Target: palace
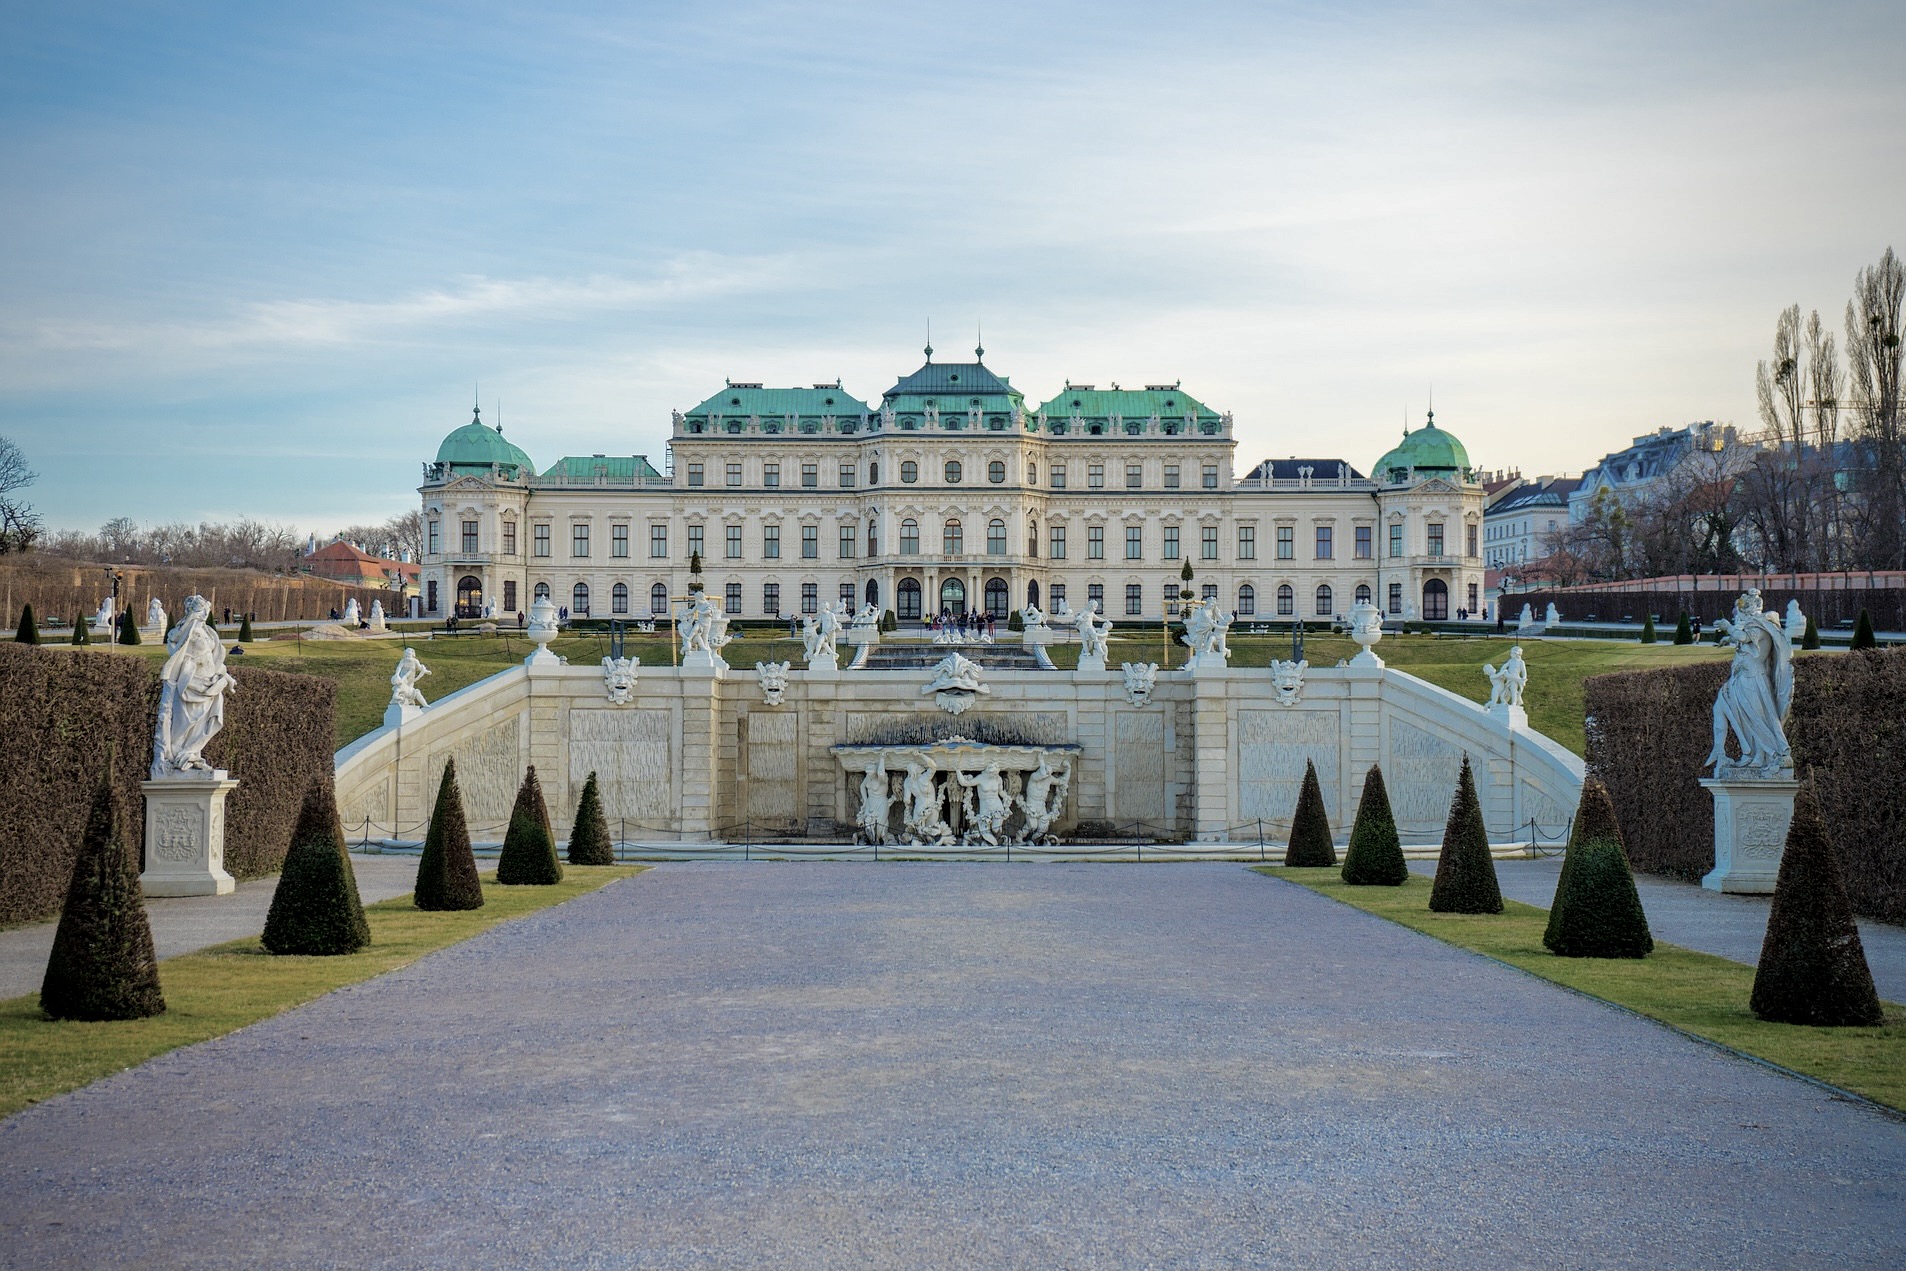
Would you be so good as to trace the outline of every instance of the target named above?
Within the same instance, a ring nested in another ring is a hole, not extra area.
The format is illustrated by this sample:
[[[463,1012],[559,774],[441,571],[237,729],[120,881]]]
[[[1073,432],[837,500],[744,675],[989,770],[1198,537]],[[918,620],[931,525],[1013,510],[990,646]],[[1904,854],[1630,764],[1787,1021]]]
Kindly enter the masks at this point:
[[[1431,418],[1376,463],[1369,477],[1341,458],[1266,460],[1237,476],[1232,420],[1171,383],[1131,388],[1071,385],[1038,406],[983,362],[927,362],[868,404],[833,383],[783,389],[734,381],[688,411],[675,411],[666,472],[639,455],[566,456],[545,470],[478,417],[449,434],[423,473],[425,615],[511,616],[546,594],[573,618],[649,618],[688,592],[691,559],[700,557],[703,586],[738,620],[785,619],[835,601],[875,604],[903,621],[974,609],[1001,619],[1030,602],[1048,609],[1094,603],[1113,621],[1158,621],[1176,608],[1186,562],[1199,597],[1215,596],[1242,621],[1332,621],[1366,598],[1397,619],[1442,620],[1481,613],[1483,488],[1463,445]]]

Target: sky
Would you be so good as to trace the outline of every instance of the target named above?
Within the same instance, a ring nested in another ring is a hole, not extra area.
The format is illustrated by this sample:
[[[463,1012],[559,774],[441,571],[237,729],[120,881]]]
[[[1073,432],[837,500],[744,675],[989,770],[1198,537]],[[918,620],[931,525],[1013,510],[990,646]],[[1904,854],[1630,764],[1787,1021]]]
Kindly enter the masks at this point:
[[[939,360],[963,360],[983,325],[987,364],[1039,401],[1072,382],[1175,382],[1236,418],[1239,472],[1265,456],[1343,457],[1365,470],[1429,404],[1481,467],[1574,473],[1644,431],[1708,418],[1754,426],[1753,374],[1786,304],[1818,309],[1836,331],[1856,270],[1906,242],[1906,6],[1891,4],[1092,4],[696,3],[187,3],[0,0],[0,427],[41,475],[28,495],[52,528],[254,517],[322,533],[415,507],[421,467],[474,401],[543,467],[565,454],[644,453],[661,466],[671,417],[734,379],[788,385],[834,379],[868,401],[920,363],[929,322]]]

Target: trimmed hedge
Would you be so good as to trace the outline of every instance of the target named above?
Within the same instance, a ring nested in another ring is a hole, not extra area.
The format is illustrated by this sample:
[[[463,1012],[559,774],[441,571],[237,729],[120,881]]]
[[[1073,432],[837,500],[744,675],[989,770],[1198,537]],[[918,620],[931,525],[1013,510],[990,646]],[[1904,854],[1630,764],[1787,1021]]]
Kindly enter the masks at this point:
[[[1795,659],[1795,692],[1787,732],[1797,766],[1814,783],[1852,906],[1861,915],[1895,923],[1906,922],[1906,647],[1844,654],[1830,653]],[[1607,784],[1630,862],[1643,871],[1696,880],[1713,868],[1713,809],[1711,795],[1698,784],[1711,742],[1712,703],[1729,670],[1726,662],[1591,677],[1585,684],[1588,772]]]
[[[1366,775],[1341,874],[1347,885],[1402,885],[1409,875],[1380,766],[1373,763]]]
[[[133,850],[126,842],[110,754],[94,788],[70,882],[41,989],[40,1006],[48,1018],[87,1021],[133,1020],[160,1014],[166,1009],[160,986],[155,953]]]
[[[413,904],[418,910],[435,911],[469,910],[482,907],[484,903],[453,759],[447,759],[422,852],[413,891]]]
[[[1563,877],[1558,886],[1550,931],[1543,940],[1553,953],[1564,957],[1641,958],[1653,951],[1654,943],[1630,869],[1619,842],[1596,837],[1571,848]]]
[[[580,798],[567,849],[567,862],[576,865],[611,865],[615,863],[614,846],[607,827],[599,792],[597,772],[590,771]]]
[[[1686,610],[1681,610],[1672,642],[1676,645],[1690,645],[1694,643],[1694,638],[1690,616]]]
[[[1807,615],[1800,648],[1807,651],[1819,650],[1822,646],[1815,620],[1812,615]]]
[[[1556,951],[1562,923],[1562,915],[1568,895],[1571,866],[1581,845],[1593,841],[1612,842],[1626,851],[1615,812],[1605,784],[1590,775],[1585,781],[1571,829],[1551,906],[1543,944],[1552,951]]]
[[[158,697],[157,667],[143,658],[100,652],[61,652],[14,643],[0,643],[0,770],[8,774],[0,784],[0,923],[42,919],[58,912],[72,869],[90,790],[104,770],[109,745],[119,757],[113,773],[126,839],[137,860],[143,841],[143,801],[139,786],[149,770]],[[206,758],[241,781],[226,803],[225,867],[239,879],[267,875],[279,869],[306,789],[314,774],[332,771],[336,685],[325,678],[232,666],[238,688],[226,698],[226,727],[206,746]]]
[[[502,885],[550,885],[561,881],[564,872],[556,853],[554,838],[535,768],[531,764],[519,789],[498,860],[496,882]]]
[[[82,614],[73,626],[70,643],[75,646],[87,646],[91,644],[90,633],[90,619]]]
[[[131,611],[122,611],[117,622],[117,643],[126,646],[136,646],[142,643],[141,635]]]
[[[335,956],[352,953],[370,944],[370,931],[348,854],[329,778],[323,775],[312,780],[295,827],[260,940],[267,952],[278,955]]]
[[[1291,867],[1329,867],[1337,864],[1331,829],[1313,762],[1308,760],[1295,811],[1284,864]]]
[[[1431,912],[1475,914],[1500,914],[1504,908],[1469,759],[1465,753],[1449,815],[1429,902]]]
[[[1879,1025],[1884,1017],[1817,797],[1809,782],[1798,792],[1750,1000],[1750,1008],[1762,1020],[1818,1026]]]
[[[23,606],[15,638],[17,643],[35,645],[40,644],[40,635],[33,607],[30,602]]]
[[[1853,650],[1867,650],[1877,648],[1877,643],[1874,629],[1868,609],[1861,608],[1849,647]]]
[[[1639,643],[1648,644],[1657,643],[1657,634],[1653,614],[1649,613],[1645,617],[1642,631],[1639,639]]]

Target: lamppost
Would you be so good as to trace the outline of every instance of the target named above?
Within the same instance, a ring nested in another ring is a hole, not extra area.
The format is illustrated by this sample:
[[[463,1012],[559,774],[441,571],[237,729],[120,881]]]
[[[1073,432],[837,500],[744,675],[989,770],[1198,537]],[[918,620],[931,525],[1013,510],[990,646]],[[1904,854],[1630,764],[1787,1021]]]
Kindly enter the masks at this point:
[[[112,606],[115,623],[120,612],[120,596],[123,573],[110,566],[104,566],[104,570],[110,582]],[[114,637],[109,631],[108,636],[109,643]]]

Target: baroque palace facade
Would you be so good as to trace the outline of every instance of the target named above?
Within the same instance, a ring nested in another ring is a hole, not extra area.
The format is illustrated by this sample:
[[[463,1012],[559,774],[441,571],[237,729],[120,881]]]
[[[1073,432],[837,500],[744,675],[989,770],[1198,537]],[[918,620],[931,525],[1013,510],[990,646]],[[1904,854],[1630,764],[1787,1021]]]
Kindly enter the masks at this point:
[[[1370,478],[1342,459],[1276,459],[1235,474],[1233,421],[1170,383],[1134,389],[1072,385],[1037,407],[983,363],[937,363],[928,361],[869,405],[834,383],[787,389],[735,382],[674,419],[666,473],[641,456],[567,456],[540,473],[525,452],[477,417],[445,438],[420,487],[426,531],[421,579],[426,616],[513,616],[543,593],[576,618],[643,620],[666,613],[689,590],[691,557],[700,555],[705,589],[737,620],[786,619],[832,602],[873,603],[907,622],[965,609],[1004,618],[1031,601],[1048,610],[1094,602],[1114,622],[1157,622],[1176,607],[1186,561],[1198,596],[1214,596],[1243,623],[1338,619],[1363,598],[1397,619],[1439,620],[1481,613],[1483,487],[1460,442],[1431,419],[1378,461]]]

